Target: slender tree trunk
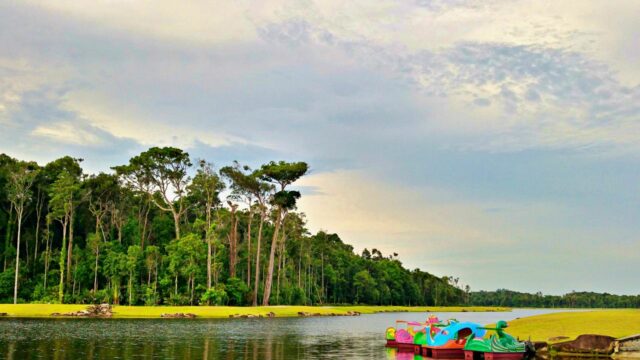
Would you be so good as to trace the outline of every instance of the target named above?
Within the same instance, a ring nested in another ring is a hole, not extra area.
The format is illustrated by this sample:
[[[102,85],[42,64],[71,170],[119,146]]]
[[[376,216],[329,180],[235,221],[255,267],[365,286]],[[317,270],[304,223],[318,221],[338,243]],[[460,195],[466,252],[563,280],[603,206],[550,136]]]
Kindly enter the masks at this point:
[[[61,249],[60,254],[60,273],[59,296],[59,302],[63,304],[64,296],[64,286],[65,264],[65,249],[67,240],[66,237],[68,219],[68,215],[65,215],[65,219],[63,222],[63,236]]]
[[[276,305],[280,305],[280,298],[279,300],[280,289],[281,267],[282,253],[279,245],[278,244],[277,264],[276,283],[276,287],[275,291],[276,295]]]
[[[19,276],[19,259],[20,251],[21,231],[22,215],[23,209],[17,209],[18,221],[17,235],[16,258],[15,276],[14,285],[14,304],[17,304],[18,280]]]
[[[251,240],[252,242],[251,233],[251,229],[253,217],[253,211],[251,207],[251,204],[249,204],[249,216],[247,228],[247,248],[248,246],[247,255],[247,285],[250,290],[251,286],[251,263],[252,259],[251,252]]]
[[[67,264],[66,271],[67,281],[71,281],[71,266],[73,243],[73,238],[74,218],[73,205],[71,205],[70,207],[69,234],[68,240],[67,259]]]
[[[34,270],[36,269],[38,252],[39,240],[39,233],[42,213],[42,209],[44,201],[44,197],[41,195],[41,191],[38,187],[37,199],[36,210],[36,224],[35,235],[34,258]]]
[[[47,218],[46,227],[46,232],[47,236],[45,239],[45,256],[44,273],[43,286],[46,291],[47,288],[47,281],[49,264],[50,250],[50,237],[51,237],[49,229],[50,229],[50,223],[48,219]]]
[[[260,217],[260,221],[259,225],[256,252],[255,275],[254,282],[253,301],[252,305],[257,307],[258,303],[257,301],[258,297],[260,275],[260,265],[261,243],[262,235],[265,216],[262,210]]]
[[[180,239],[180,215],[179,213],[172,210],[172,212],[174,220],[174,225],[175,229],[176,239]]]
[[[237,250],[237,229],[238,219],[236,211],[237,205],[230,203],[231,211],[231,230],[228,237],[229,241],[229,251],[230,249],[229,258],[229,277],[231,278],[236,277]]]
[[[207,290],[211,289],[212,278],[211,259],[212,255],[211,232],[211,206],[209,202],[207,202],[206,219],[207,224],[207,228],[205,234],[207,245]]]
[[[271,293],[272,282],[273,278],[274,263],[275,257],[275,248],[276,250],[278,236],[281,224],[282,209],[278,208],[275,224],[274,233],[272,239],[269,260],[269,264],[267,270],[267,275],[265,281],[265,286],[263,296],[263,306],[268,306]]]

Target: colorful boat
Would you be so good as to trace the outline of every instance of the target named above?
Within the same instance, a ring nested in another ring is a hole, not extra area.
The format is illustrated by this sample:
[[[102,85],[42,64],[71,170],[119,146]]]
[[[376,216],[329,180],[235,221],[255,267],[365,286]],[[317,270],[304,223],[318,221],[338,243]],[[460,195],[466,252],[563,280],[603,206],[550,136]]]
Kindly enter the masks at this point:
[[[429,327],[429,331],[425,333],[423,339],[421,335],[416,337],[416,342],[421,345],[421,355],[438,359],[464,359],[464,347],[469,337],[484,336],[485,331],[482,325],[470,322],[460,322],[454,319],[450,319],[445,323],[439,321],[432,323]]]
[[[415,340],[416,334],[426,333],[426,323],[398,320],[396,322],[396,326],[387,328],[386,335],[387,342],[386,346],[397,348],[399,352],[407,352],[420,353],[420,346],[415,344]]]
[[[470,335],[464,347],[465,356],[465,360],[476,360],[484,358],[486,360],[518,360],[524,358],[527,348],[526,343],[518,340],[504,331],[508,326],[507,322],[502,320],[497,322],[495,328],[482,328],[485,330],[493,330],[496,332],[487,339],[483,338],[477,334]]]

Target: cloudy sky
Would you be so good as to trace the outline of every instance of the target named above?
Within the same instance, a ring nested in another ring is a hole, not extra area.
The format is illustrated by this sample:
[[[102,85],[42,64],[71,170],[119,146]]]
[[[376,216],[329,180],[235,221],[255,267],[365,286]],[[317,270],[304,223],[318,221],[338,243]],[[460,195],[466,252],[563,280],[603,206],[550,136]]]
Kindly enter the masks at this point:
[[[302,182],[303,197],[300,208],[307,213],[310,229],[336,232],[359,251],[365,247],[398,253],[405,265],[441,275],[454,275],[474,290],[504,288],[555,294],[577,289],[640,294],[640,32],[640,1],[595,1],[411,0],[341,1],[194,1],[92,0],[20,1],[0,0],[0,151],[16,157],[44,162],[66,154],[84,158],[86,171],[96,172],[124,162],[149,146],[176,145],[222,166],[235,159],[255,166],[270,159],[305,160],[313,170]]]

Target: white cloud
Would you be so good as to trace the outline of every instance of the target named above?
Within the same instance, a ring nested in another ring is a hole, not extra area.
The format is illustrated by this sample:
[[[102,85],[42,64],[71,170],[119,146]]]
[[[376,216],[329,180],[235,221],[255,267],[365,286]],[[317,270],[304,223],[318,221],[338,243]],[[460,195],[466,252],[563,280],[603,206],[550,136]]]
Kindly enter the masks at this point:
[[[83,146],[92,147],[97,146],[99,147],[104,145],[102,139],[95,134],[79,126],[79,124],[74,124],[70,122],[57,122],[55,123],[39,125],[31,132],[31,135],[47,138],[59,143]]]
[[[199,141],[212,147],[227,146],[233,144],[247,144],[247,141],[236,136],[226,134],[211,128],[204,123],[191,125],[187,122],[161,118],[156,118],[157,115],[136,107],[133,103],[124,104],[113,99],[100,94],[95,91],[78,91],[68,94],[62,108],[76,113],[87,120],[89,124],[102,129],[116,136],[130,138],[145,146],[173,146],[185,148],[193,148]]]
[[[90,7],[85,3],[72,0],[48,1],[30,0],[26,2],[57,12],[64,16],[70,16],[80,20],[98,24],[119,31],[132,32],[172,41],[188,41],[198,43],[226,43],[250,40],[256,36],[252,25],[245,13],[249,7],[256,6],[252,3],[246,2],[222,2],[200,1],[180,2],[164,0],[154,1],[116,0],[104,0],[92,1]]]

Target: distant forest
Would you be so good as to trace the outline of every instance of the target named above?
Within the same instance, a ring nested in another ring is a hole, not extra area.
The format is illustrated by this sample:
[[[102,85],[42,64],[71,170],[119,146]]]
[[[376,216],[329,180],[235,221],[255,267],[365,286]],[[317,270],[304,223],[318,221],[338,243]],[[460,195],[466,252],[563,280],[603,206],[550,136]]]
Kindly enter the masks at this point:
[[[477,305],[519,307],[640,307],[640,297],[587,293],[573,293],[562,296],[517,293],[505,290],[493,292],[471,292],[469,286],[461,287],[459,279],[448,276],[438,277],[417,269],[409,270],[403,267],[396,254],[383,254],[375,248],[358,254],[336,234],[322,231],[312,235],[307,228],[304,214],[296,211],[296,203],[303,194],[295,190],[294,183],[309,172],[305,162],[270,162],[254,169],[236,162],[218,168],[206,160],[192,159],[186,151],[171,147],[153,147],[130,159],[128,163],[112,167],[108,173],[86,174],[81,167],[82,160],[66,156],[44,165],[0,155],[0,302],[103,303],[142,305],[278,305],[364,304],[377,305]]]
[[[482,306],[487,305],[495,306],[516,307],[557,308],[640,308],[640,295],[617,295],[605,293],[585,292],[573,292],[563,295],[544,295],[539,292],[535,294],[525,293],[506,290],[498,290],[496,291],[484,291],[472,292],[470,296],[470,302],[474,305]]]

